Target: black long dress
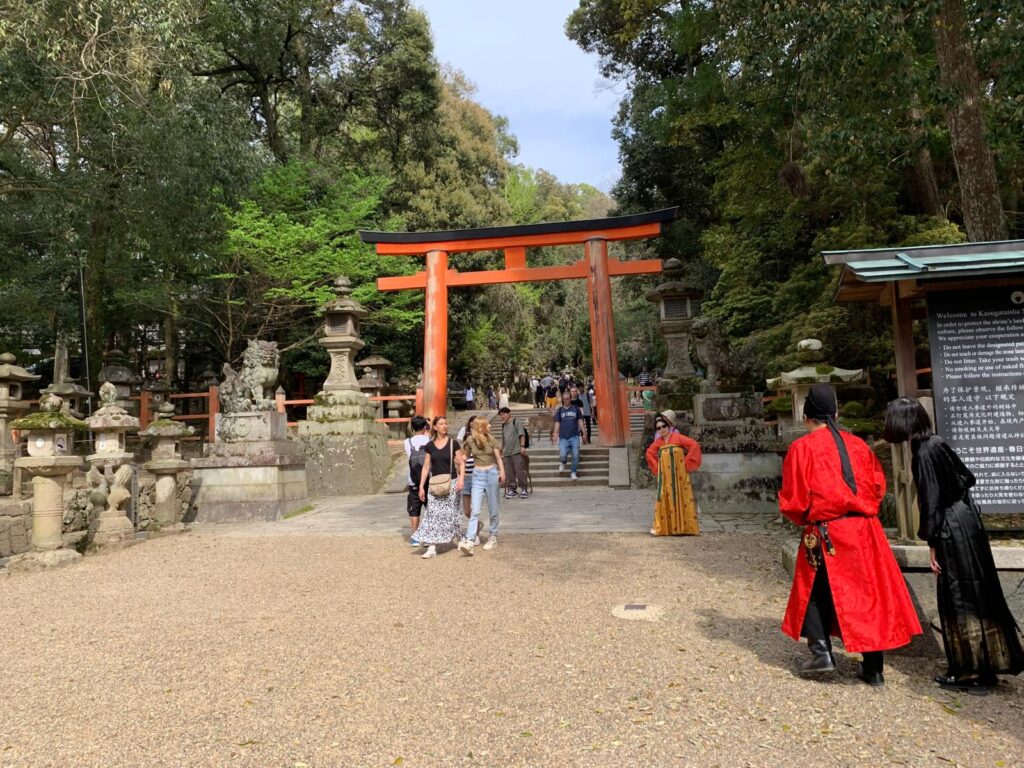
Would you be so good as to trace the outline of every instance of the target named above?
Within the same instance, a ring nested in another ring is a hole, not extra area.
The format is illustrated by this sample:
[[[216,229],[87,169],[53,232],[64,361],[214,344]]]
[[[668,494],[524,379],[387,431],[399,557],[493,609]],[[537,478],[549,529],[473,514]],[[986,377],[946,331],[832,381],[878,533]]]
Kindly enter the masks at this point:
[[[968,490],[975,485],[975,478],[952,449],[937,435],[927,440],[913,443],[912,473],[917,487],[920,518],[918,536],[934,548],[941,571],[937,580],[937,599],[950,675],[959,679],[976,677],[989,681],[997,674],[1017,674],[1024,669],[1024,654],[1018,628],[1004,597],[988,539],[977,507]]]

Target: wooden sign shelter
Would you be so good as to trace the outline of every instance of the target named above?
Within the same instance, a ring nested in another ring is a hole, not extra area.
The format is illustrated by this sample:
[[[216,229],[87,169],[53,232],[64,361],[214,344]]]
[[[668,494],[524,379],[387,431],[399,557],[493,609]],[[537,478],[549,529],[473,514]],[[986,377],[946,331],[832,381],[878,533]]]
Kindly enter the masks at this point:
[[[676,218],[678,207],[634,215],[590,220],[420,233],[359,232],[362,241],[375,244],[379,255],[424,256],[426,269],[409,276],[377,278],[379,291],[425,289],[424,414],[432,416],[447,412],[447,352],[448,288],[455,287],[568,279],[587,279],[595,385],[601,414],[600,442],[608,447],[625,445],[625,416],[619,394],[618,367],[610,277],[662,272],[661,260],[620,261],[609,256],[607,242],[660,236],[664,225]],[[568,266],[527,267],[527,248],[583,244],[586,257]],[[467,272],[448,268],[448,254],[478,251],[503,251],[505,269]]]
[[[840,302],[875,302],[891,310],[898,395],[912,397],[942,396],[941,392],[919,390],[916,371],[913,321],[924,317],[918,304],[930,297],[953,294],[973,294],[1002,289],[1024,288],[1024,240],[822,252],[826,265],[841,265],[842,269],[836,300]],[[905,443],[893,449],[893,466],[900,537],[914,539],[917,528],[916,492],[912,483],[909,446]]]

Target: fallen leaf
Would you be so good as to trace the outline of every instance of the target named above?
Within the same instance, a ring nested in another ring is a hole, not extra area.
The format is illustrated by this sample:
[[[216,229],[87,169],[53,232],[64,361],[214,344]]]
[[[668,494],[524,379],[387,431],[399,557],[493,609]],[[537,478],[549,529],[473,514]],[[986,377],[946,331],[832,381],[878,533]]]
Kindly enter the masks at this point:
[[[521,738],[522,737],[532,737],[532,733],[528,731],[524,731],[520,733]]]
[[[392,765],[397,766],[401,766],[404,762],[404,758],[402,757],[396,757],[392,763]]]
[[[245,747],[253,745],[258,743],[256,740],[250,739],[237,744],[237,746],[241,747]]]

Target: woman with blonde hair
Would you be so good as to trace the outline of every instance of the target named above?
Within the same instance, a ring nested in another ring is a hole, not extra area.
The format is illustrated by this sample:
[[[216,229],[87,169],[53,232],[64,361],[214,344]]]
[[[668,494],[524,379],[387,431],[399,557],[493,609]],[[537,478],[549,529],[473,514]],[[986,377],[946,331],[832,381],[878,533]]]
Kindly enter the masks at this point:
[[[702,453],[698,442],[675,430],[669,416],[664,413],[657,413],[654,423],[656,436],[645,455],[650,470],[657,479],[657,492],[654,515],[654,524],[650,532],[654,536],[675,535],[699,535],[699,528],[696,504],[689,473],[699,468],[702,462]]]
[[[489,422],[483,418],[476,418],[471,425],[471,433],[466,439],[463,447],[465,455],[474,460],[471,500],[471,513],[466,535],[458,548],[467,556],[472,556],[479,525],[479,519],[483,498],[486,494],[488,502],[490,535],[483,548],[489,551],[497,547],[498,521],[499,487],[505,483],[505,471],[500,447],[491,434]]]
[[[417,538],[421,546],[428,547],[422,558],[428,559],[436,556],[436,545],[454,542],[461,534],[462,515],[459,500],[464,481],[464,467],[458,441],[449,437],[447,419],[443,416],[437,416],[432,420],[433,438],[424,448],[426,454],[419,487],[420,501],[426,501],[426,508],[417,530]]]

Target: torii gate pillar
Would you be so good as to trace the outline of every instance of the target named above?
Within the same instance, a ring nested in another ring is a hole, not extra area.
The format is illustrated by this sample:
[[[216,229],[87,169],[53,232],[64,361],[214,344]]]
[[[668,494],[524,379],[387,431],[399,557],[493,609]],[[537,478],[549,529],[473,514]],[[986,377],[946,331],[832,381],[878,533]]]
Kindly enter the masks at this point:
[[[424,414],[429,419],[447,413],[448,316],[448,291],[446,279],[449,255],[444,251],[433,250],[426,254],[426,264],[423,391]]]
[[[618,366],[607,243],[604,239],[593,239],[586,242],[585,247],[588,269],[587,280],[594,378],[601,417],[599,435],[601,444],[605,446],[623,446],[625,442],[624,424],[626,415],[622,412],[623,404],[619,395]]]

